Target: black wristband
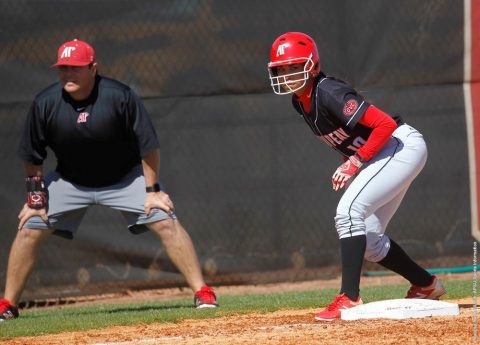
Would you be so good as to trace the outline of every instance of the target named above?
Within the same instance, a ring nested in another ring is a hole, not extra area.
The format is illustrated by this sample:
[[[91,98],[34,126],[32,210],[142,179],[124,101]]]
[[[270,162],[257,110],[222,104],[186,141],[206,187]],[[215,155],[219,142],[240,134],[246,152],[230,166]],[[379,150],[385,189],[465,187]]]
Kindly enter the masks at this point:
[[[47,191],[43,177],[39,176],[30,176],[26,178],[25,179],[27,192]]]
[[[155,184],[151,186],[147,186],[146,189],[146,191],[147,193],[158,192],[161,190],[160,185],[159,183],[155,183]]]

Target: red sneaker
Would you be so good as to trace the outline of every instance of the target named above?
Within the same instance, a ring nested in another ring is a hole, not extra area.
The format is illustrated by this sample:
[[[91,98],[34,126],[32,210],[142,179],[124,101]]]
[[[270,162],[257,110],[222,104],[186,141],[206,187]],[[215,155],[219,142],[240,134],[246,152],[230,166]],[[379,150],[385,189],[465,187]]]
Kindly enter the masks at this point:
[[[217,302],[216,301],[216,296],[214,292],[213,288],[206,286],[202,286],[201,289],[194,293],[194,304],[196,308],[215,308],[219,306]]]
[[[443,285],[440,279],[434,275],[431,284],[425,287],[421,287],[413,285],[409,289],[405,298],[410,299],[414,298],[419,299],[426,299],[437,300],[447,292]]]
[[[315,315],[315,320],[322,321],[332,321],[336,319],[341,319],[341,311],[347,309],[354,307],[358,305],[363,304],[363,302],[359,296],[356,301],[353,301],[343,293],[335,297],[332,303],[324,310],[320,312]]]
[[[7,320],[7,319],[16,318],[19,316],[18,309],[16,306],[11,303],[6,299],[0,299],[0,322]]]

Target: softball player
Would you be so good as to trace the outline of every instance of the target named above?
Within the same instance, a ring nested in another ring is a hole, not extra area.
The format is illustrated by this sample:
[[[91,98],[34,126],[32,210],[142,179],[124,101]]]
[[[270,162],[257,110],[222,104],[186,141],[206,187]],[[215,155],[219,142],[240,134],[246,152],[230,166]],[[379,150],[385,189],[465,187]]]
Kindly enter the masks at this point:
[[[173,202],[158,183],[159,147],[157,136],[149,115],[137,95],[126,84],[98,75],[94,49],[88,43],[78,40],[63,43],[58,50],[58,59],[54,67],[58,68],[59,82],[50,86],[37,95],[29,111],[19,149],[19,155],[25,163],[27,195],[26,203],[20,213],[18,231],[9,255],[4,299],[0,299],[0,321],[19,316],[17,304],[28,277],[33,269],[39,244],[47,235],[54,234],[69,238],[73,237],[88,207],[95,204],[103,205],[119,210],[125,218],[132,234],[150,230],[159,236],[169,256],[194,291],[194,303],[197,308],[218,306],[213,289],[205,284],[193,244],[190,237],[175,216]],[[43,162],[47,154],[47,145],[56,154],[57,168],[43,177]]]
[[[308,35],[298,32],[288,32],[278,37],[273,43],[268,68],[271,85],[275,94],[293,94],[292,101],[294,107],[317,136],[341,155],[344,161],[336,170],[332,177],[333,191],[345,190],[336,209],[335,224],[340,240],[342,271],[342,282],[339,294],[327,308],[315,315],[315,320],[330,321],[340,318],[341,309],[347,309],[362,303],[359,293],[360,278],[363,259],[380,264],[406,278],[412,285],[405,298],[437,299],[446,292],[441,281],[414,262],[399,245],[385,234],[386,227],[399,206],[410,185],[423,168],[427,158],[427,149],[421,133],[403,121],[399,115],[390,116],[367,101],[353,88],[345,82],[326,75],[321,70],[319,55],[315,42]]]

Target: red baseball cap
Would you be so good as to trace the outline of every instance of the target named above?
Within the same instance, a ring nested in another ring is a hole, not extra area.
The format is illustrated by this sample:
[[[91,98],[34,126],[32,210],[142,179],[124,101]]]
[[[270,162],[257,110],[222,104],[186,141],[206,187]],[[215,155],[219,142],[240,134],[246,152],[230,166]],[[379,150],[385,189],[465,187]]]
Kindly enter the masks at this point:
[[[93,48],[87,43],[78,39],[74,39],[74,40],[66,42],[59,47],[57,57],[57,62],[50,67],[67,66],[86,66],[96,61],[95,52]]]

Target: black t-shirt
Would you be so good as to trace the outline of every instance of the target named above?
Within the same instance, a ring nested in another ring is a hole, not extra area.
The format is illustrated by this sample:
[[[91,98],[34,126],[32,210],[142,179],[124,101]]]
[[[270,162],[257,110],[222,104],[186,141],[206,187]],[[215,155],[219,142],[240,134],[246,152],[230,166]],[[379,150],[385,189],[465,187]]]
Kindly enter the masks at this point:
[[[53,84],[38,94],[32,104],[26,119],[24,130],[19,147],[18,154],[23,160],[38,165],[42,164],[47,155],[46,146],[50,147],[57,157],[56,169],[61,176],[72,183],[88,187],[102,187],[114,184],[120,180],[135,166],[141,163],[141,157],[160,146],[150,118],[140,99],[129,87],[113,79],[97,76],[94,89],[88,99],[79,102],[72,99],[59,83]]]
[[[353,88],[344,82],[321,73],[315,80],[312,95],[312,105],[309,113],[305,112],[297,97],[294,95],[292,99],[293,106],[299,112],[315,134],[330,146],[345,156],[352,156],[359,148],[365,144],[373,129],[362,125],[358,122],[364,114],[370,104]],[[392,118],[398,123],[402,122],[401,117],[397,115]]]

